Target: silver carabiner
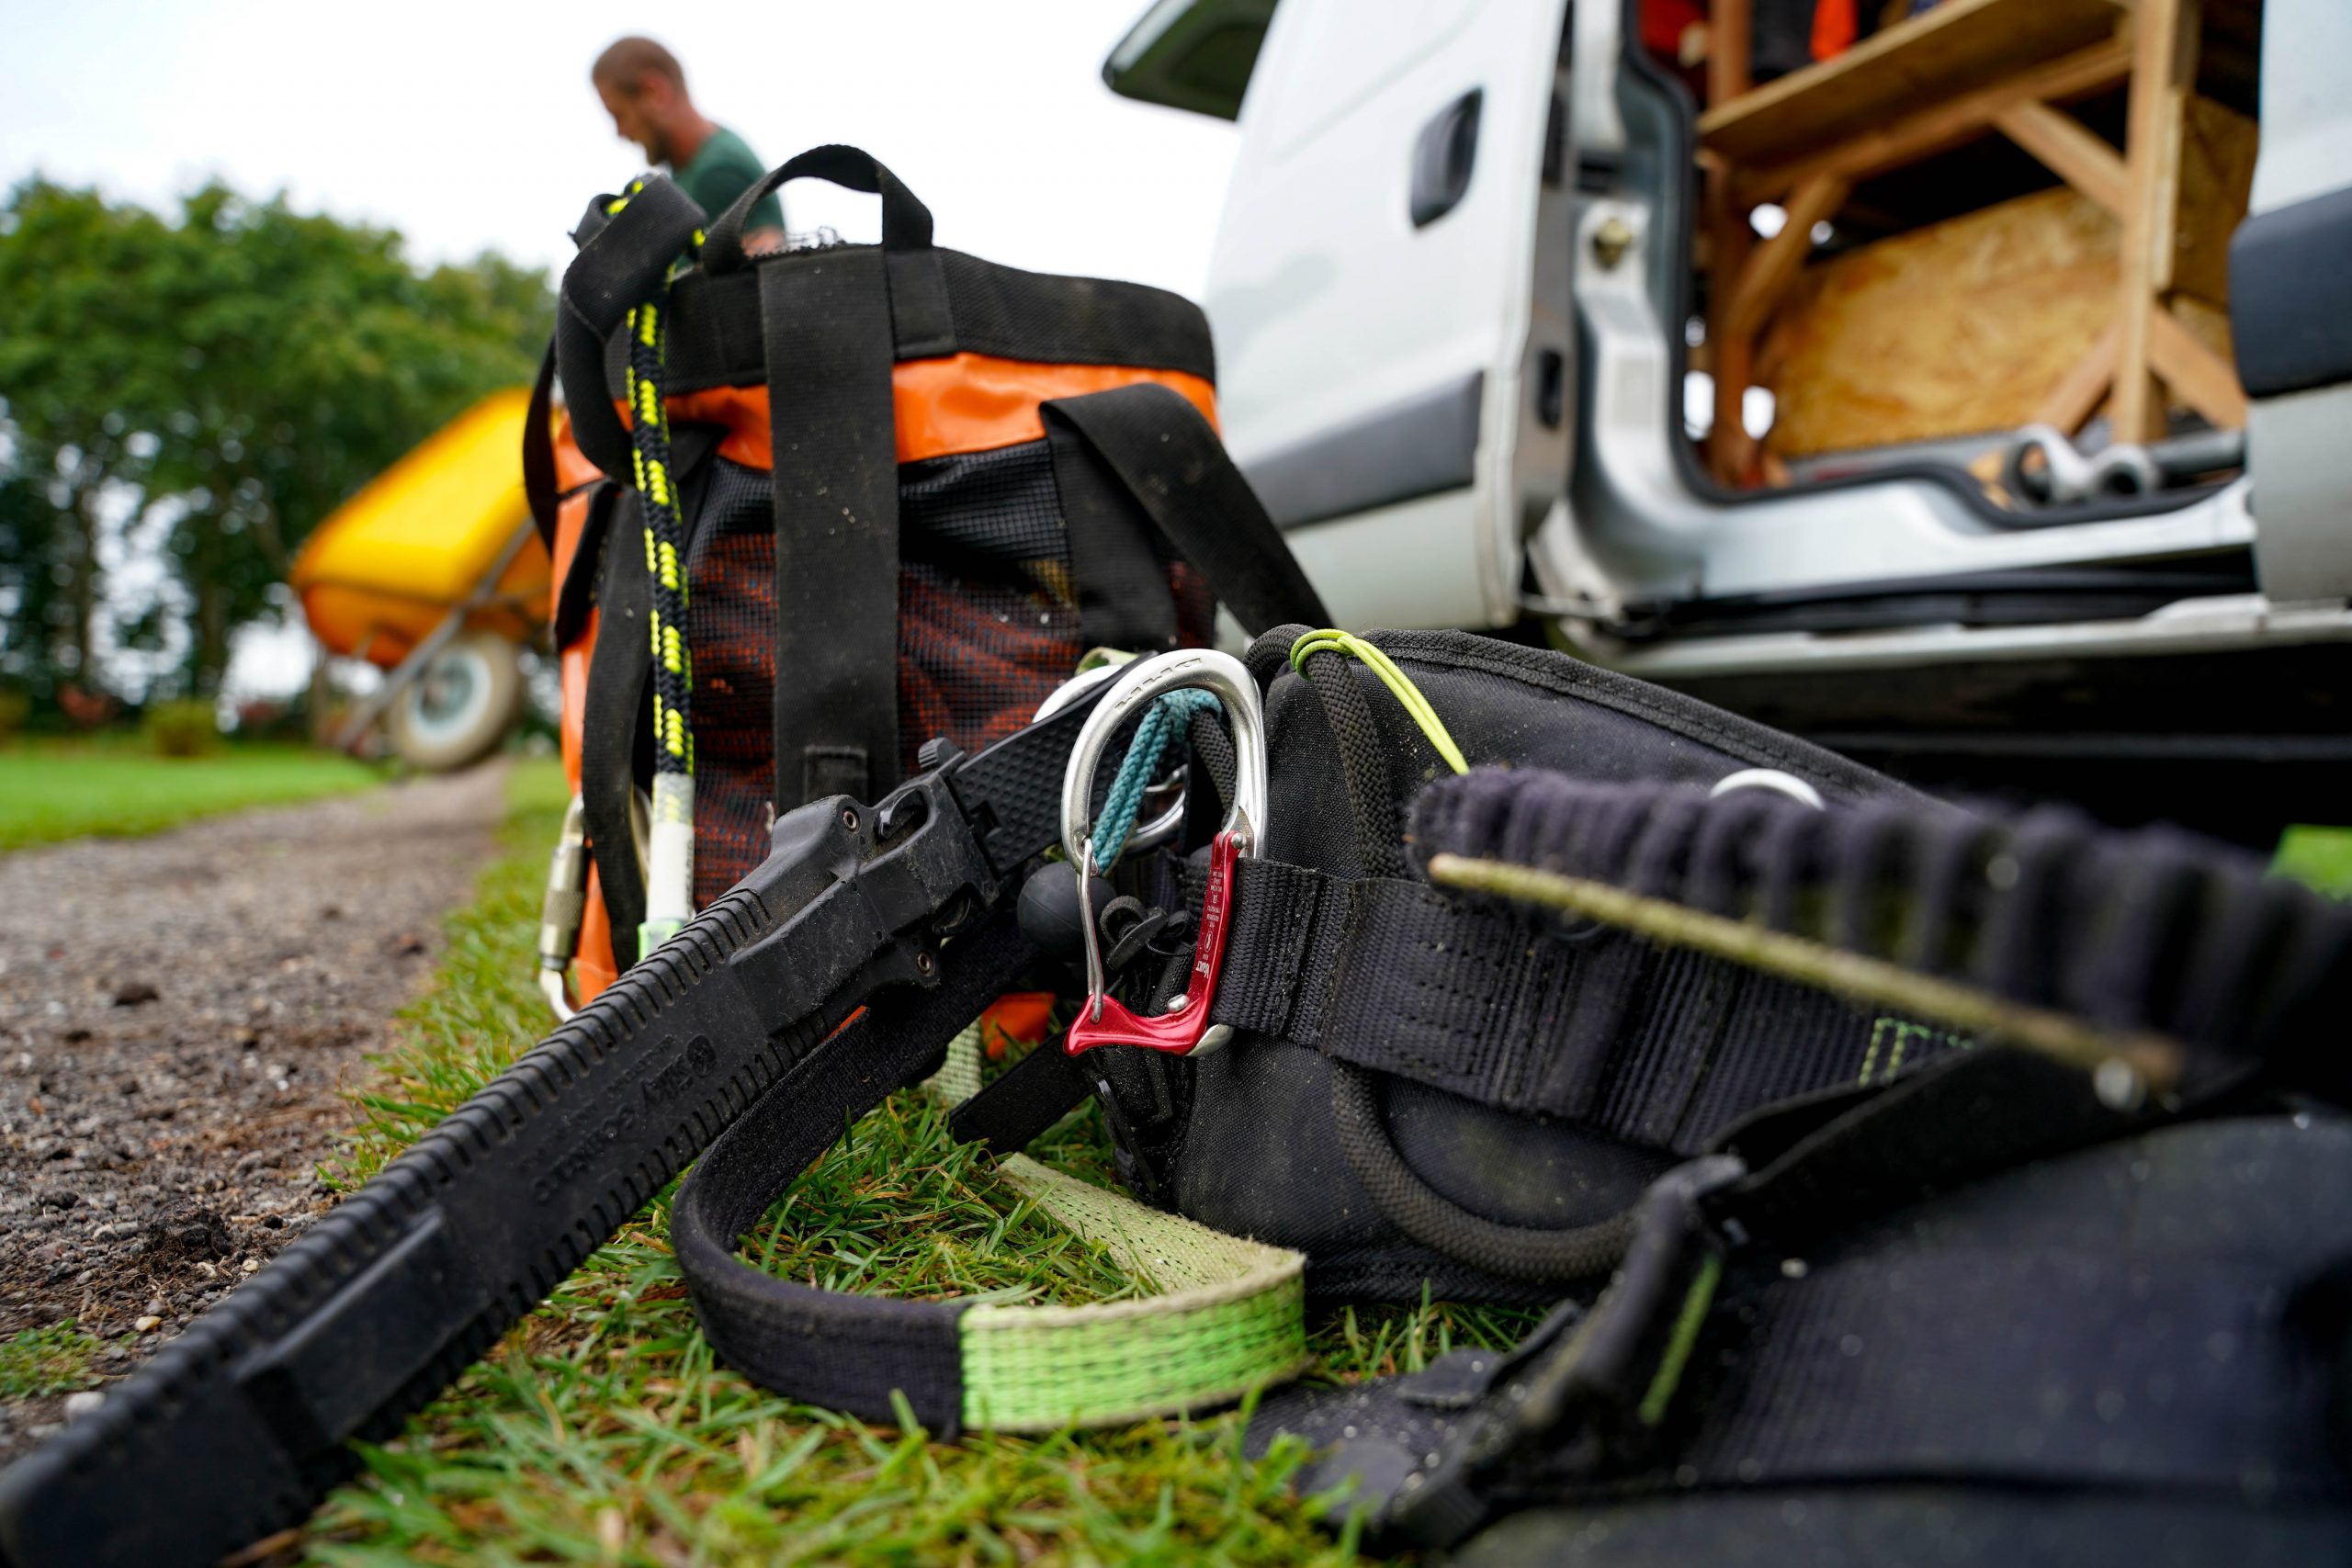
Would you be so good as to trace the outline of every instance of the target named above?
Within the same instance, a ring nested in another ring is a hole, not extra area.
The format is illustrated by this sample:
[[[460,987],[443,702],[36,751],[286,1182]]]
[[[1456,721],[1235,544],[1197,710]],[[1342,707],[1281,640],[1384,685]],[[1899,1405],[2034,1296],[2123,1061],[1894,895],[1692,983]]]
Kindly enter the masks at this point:
[[[1136,660],[1119,663],[1105,663],[1082,671],[1053,690],[1035,711],[1031,723],[1041,722],[1093,689],[1117,678],[1123,671],[1133,669]],[[1138,852],[1157,847],[1174,838],[1182,827],[1186,807],[1181,790],[1173,804],[1154,819],[1137,824],[1130,832],[1125,848]],[[1180,780],[1185,771],[1181,765],[1176,771]]]
[[[1255,684],[1239,660],[1212,649],[1172,650],[1128,664],[1083,724],[1066,767],[1061,803],[1061,840],[1065,853],[1078,872],[1089,994],[1088,1004],[1069,1031],[1066,1049],[1072,1054],[1102,1043],[1128,1043],[1187,1055],[1216,1050],[1227,1043],[1231,1030],[1206,1022],[1226,945],[1235,863],[1258,852],[1267,823],[1268,764],[1263,712]],[[1236,761],[1235,798],[1211,846],[1210,869],[1188,988],[1159,1016],[1143,1019],[1109,996],[1091,902],[1090,878],[1098,872],[1091,840],[1091,801],[1093,779],[1102,755],[1120,727],[1167,692],[1186,688],[1206,689],[1223,704],[1232,733]]]

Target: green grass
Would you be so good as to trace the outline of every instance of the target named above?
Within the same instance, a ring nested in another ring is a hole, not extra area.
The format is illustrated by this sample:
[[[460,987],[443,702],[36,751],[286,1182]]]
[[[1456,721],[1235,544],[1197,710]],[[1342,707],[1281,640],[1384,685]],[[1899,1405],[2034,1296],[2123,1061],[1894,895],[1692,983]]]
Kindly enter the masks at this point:
[[[628,1564],[775,1562],[1342,1562],[1355,1559],[1351,1541],[1317,1525],[1318,1505],[1290,1497],[1295,1450],[1255,1463],[1241,1457],[1239,1413],[1036,1438],[980,1435],[953,1445],[858,1422],[778,1398],[713,1364],[666,1242],[666,1192],[392,1444],[367,1451],[368,1476],[335,1494],[304,1542],[311,1561],[334,1563],[575,1562]],[[1114,1298],[1138,1288],[1112,1259],[1035,1213],[946,1134],[939,1108],[910,1092],[871,1113],[774,1209],[745,1251],[775,1272],[840,1288],[928,1298],[986,1293],[1072,1303]],[[518,765],[504,853],[485,874],[475,902],[449,921],[449,950],[431,991],[404,1013],[401,1038],[358,1103],[363,1125],[339,1180],[364,1178],[545,1032],[548,1020],[530,984],[539,885],[563,800],[553,766]],[[1528,1314],[1430,1305],[1344,1314],[1315,1327],[1322,1375],[1345,1378],[1415,1368],[1456,1344],[1508,1344],[1532,1320]],[[1091,1115],[1071,1119],[1035,1153],[1081,1175],[1102,1176],[1108,1152]]]
[[[2290,828],[2282,837],[2273,864],[2273,872],[2302,882],[2322,893],[2336,898],[2352,898],[2352,829],[2301,825]]]
[[[97,1338],[78,1329],[71,1320],[44,1327],[24,1330],[0,1344],[0,1397],[27,1398],[69,1392],[90,1383],[89,1364],[102,1344]]]
[[[345,756],[288,746],[242,745],[194,759],[163,759],[127,739],[118,741],[19,743],[0,749],[0,851],[95,835],[115,837],[153,833],[197,818],[367,788],[380,779],[376,770]]]
[[[1240,1413],[1033,1438],[978,1435],[951,1446],[779,1399],[714,1364],[667,1247],[666,1191],[391,1445],[366,1450],[366,1475],[335,1494],[303,1540],[309,1562],[346,1565],[444,1562],[741,1564],[753,1562],[1337,1563],[1355,1559],[1351,1540],[1317,1522],[1332,1502],[1292,1498],[1295,1449],[1252,1462],[1240,1454]],[[775,1272],[821,1285],[920,1298],[989,1295],[1074,1303],[1116,1298],[1138,1288],[1112,1259],[1037,1214],[946,1134],[939,1107],[909,1092],[871,1113],[778,1204],[747,1243],[746,1255]],[[401,1038],[356,1104],[362,1124],[334,1180],[358,1181],[461,1101],[549,1027],[530,968],[540,884],[565,797],[555,766],[517,764],[503,853],[484,873],[475,901],[448,921],[449,947],[431,990],[403,1013]],[[1413,1369],[1456,1345],[1510,1343],[1533,1314],[1441,1304],[1343,1313],[1312,1326],[1320,1376],[1341,1380]],[[2352,833],[2301,829],[2281,848],[2280,871],[2352,890]],[[1105,1180],[1109,1155],[1095,1117],[1069,1121],[1035,1151],[1066,1170]]]

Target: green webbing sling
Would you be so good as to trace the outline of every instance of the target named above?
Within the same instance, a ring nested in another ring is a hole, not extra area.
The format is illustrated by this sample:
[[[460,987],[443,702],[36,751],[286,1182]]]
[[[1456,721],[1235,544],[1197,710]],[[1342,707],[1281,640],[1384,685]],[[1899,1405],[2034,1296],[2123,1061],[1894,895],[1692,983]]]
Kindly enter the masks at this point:
[[[1125,1269],[1158,1292],[1130,1301],[1079,1306],[979,1304],[959,1319],[966,1425],[1015,1432],[1114,1424],[1224,1404],[1297,1372],[1306,1361],[1302,1253],[1231,1236],[1014,1155],[997,1161],[996,1171],[1053,1219],[1113,1253]],[[944,1066],[924,1087],[951,1105],[968,1100],[980,1089],[980,1031],[977,1021],[952,1043]]]

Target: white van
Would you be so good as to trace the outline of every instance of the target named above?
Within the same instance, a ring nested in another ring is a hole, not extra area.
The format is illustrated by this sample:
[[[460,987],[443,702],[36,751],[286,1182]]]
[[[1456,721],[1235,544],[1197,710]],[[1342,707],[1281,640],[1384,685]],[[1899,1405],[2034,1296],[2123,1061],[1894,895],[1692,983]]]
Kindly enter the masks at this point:
[[[2340,819],[2352,741],[2343,705],[2352,651],[2352,6],[2336,0],[2206,0],[2209,26],[2236,28],[2240,90],[2261,131],[2249,216],[2229,246],[2230,321],[2241,433],[2188,416],[2137,443],[2022,427],[1784,467],[1771,483],[1724,484],[1710,470],[1703,273],[1693,266],[1702,119],[1674,62],[1640,43],[1635,0],[1160,0],[1113,52],[1104,76],[1122,94],[1238,120],[1240,143],[1207,287],[1226,438],[1340,622],[1352,626],[1516,628],[1945,782],[1975,774],[2098,795],[2103,810],[2200,816],[2191,798],[2222,777],[2242,808],[2257,761],[2267,815]],[[2197,0],[1944,0],[1753,97],[1791,101],[1842,72],[1847,141],[1978,115],[2005,81],[2102,87],[2120,105],[2131,73],[2165,58],[2133,37],[2144,13],[2195,38]],[[2110,141],[2030,105],[1978,136],[2047,130],[2043,156],[2093,190],[2143,175]],[[1761,215],[1740,239],[1795,267],[1811,246],[1770,245]],[[1973,48],[1987,63],[1952,90],[1952,52]]]

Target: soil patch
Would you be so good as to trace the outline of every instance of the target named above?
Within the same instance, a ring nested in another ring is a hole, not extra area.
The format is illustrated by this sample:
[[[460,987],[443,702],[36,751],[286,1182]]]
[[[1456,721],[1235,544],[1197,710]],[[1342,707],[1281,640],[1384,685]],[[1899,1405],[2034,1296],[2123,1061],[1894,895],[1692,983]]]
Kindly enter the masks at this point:
[[[365,1070],[362,1055],[387,1044],[390,1017],[431,976],[443,913],[467,897],[504,813],[503,768],[495,764],[452,777],[416,781],[356,796],[201,822],[153,839],[82,841],[0,856],[0,1224],[12,1238],[0,1251],[0,1344],[25,1330],[74,1325],[48,1353],[86,1356],[85,1383],[123,1374],[331,1206],[314,1173],[352,1118],[338,1091]],[[21,1452],[62,1416],[64,1391],[24,1393],[0,1381],[0,1461]]]

